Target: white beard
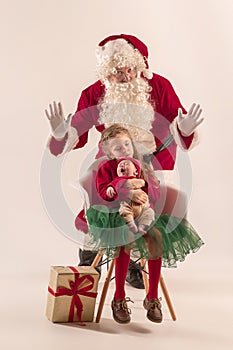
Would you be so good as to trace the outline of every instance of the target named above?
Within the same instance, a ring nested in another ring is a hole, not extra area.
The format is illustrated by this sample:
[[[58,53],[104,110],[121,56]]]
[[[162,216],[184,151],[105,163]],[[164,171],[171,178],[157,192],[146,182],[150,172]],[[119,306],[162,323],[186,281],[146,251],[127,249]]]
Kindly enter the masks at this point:
[[[148,83],[142,78],[137,78],[131,82],[123,83],[116,83],[105,81],[106,91],[105,95],[98,105],[100,111],[99,116],[99,124],[103,124],[107,127],[115,123],[126,125],[133,125],[145,129],[149,131],[151,129],[154,118],[154,110],[152,106],[149,102],[151,88]]]

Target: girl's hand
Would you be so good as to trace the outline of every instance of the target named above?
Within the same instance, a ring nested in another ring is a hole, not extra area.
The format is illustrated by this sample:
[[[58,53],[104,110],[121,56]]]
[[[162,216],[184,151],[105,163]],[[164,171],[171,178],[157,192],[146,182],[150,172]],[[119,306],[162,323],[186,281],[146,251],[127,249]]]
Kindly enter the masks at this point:
[[[142,190],[141,189],[137,189],[135,190],[130,190],[129,193],[129,199],[139,204],[144,204],[146,203],[148,199],[148,195]]]
[[[134,189],[139,189],[145,186],[145,181],[144,179],[132,178],[134,179],[130,179],[126,180],[125,184],[124,185],[125,188]]]
[[[53,104],[49,104],[49,113],[48,110],[45,110],[46,115],[50,123],[51,131],[53,135],[56,139],[61,139],[64,137],[68,130],[70,119],[72,115],[73,114],[69,114],[67,118],[65,120],[62,105],[59,101],[59,103],[53,102]]]

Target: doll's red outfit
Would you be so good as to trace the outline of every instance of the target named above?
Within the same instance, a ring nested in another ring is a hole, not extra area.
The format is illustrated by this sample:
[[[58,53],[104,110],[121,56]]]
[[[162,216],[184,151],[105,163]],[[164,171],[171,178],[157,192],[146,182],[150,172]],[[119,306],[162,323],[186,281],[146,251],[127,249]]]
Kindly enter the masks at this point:
[[[106,189],[106,178],[103,179],[104,173],[106,173],[105,169],[109,169],[109,166],[114,165],[114,168],[116,162],[108,161],[103,163],[97,173],[96,182],[97,191],[104,195],[105,199],[110,200],[120,200],[120,205],[119,212],[121,216],[125,219],[126,223],[133,222],[136,218],[138,225],[142,225],[149,226],[154,219],[154,212],[150,206],[147,194],[147,201],[142,204],[135,202],[132,197],[135,190],[143,191],[147,193],[148,191],[148,187],[146,181],[142,178],[140,178],[141,168],[138,162],[132,158],[121,158],[118,163],[123,160],[128,159],[133,163],[137,162],[138,172],[137,176],[126,176],[124,175],[118,176],[109,183]],[[114,195],[110,197],[108,196],[107,191],[108,187],[112,187],[114,191]],[[159,188],[158,186],[152,190],[154,197],[158,194]],[[123,197],[127,197],[127,201],[121,197],[123,193]]]
[[[140,204],[131,199],[128,201],[121,201],[119,211],[120,215],[123,216],[127,224],[128,223],[134,221],[136,218],[138,225],[149,226],[154,219],[154,211],[150,207],[148,197],[146,203]],[[144,185],[144,180],[139,178],[135,178],[134,176],[124,176],[123,178],[121,177],[117,178],[111,185],[117,192],[122,188],[128,188],[130,191],[133,196],[133,191],[138,190],[143,191],[142,188]]]
[[[128,200],[129,192],[130,189],[124,186],[125,182],[129,177],[124,176],[122,177],[117,177],[117,170],[118,162],[115,158],[110,160],[104,160],[99,166],[98,170],[96,174],[96,189],[99,195],[100,200],[102,204],[107,204],[111,206],[117,207],[119,205],[119,201],[124,201]],[[153,209],[155,202],[159,200],[160,194],[160,189],[158,185],[155,181],[152,176],[149,175],[148,179],[142,188],[143,192],[144,190],[148,195]],[[116,190],[116,194],[111,198],[106,194],[108,186],[112,186]]]

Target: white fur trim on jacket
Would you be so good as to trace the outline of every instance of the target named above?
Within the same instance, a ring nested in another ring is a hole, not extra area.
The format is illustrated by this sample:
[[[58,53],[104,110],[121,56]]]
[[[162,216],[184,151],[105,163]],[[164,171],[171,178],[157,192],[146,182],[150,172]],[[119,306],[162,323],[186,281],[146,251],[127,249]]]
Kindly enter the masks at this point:
[[[194,135],[193,140],[189,148],[188,149],[183,146],[182,143],[182,138],[178,130],[178,126],[177,119],[179,117],[176,117],[170,125],[170,131],[173,136],[176,143],[181,149],[185,151],[189,151],[195,147],[198,143],[198,135],[197,131],[194,131]]]
[[[71,126],[70,126],[68,130],[68,137],[65,145],[62,152],[58,155],[58,157],[63,155],[73,149],[76,144],[78,143],[79,139],[77,129]],[[48,146],[49,148],[52,137],[53,136],[51,136],[48,141],[47,147]]]

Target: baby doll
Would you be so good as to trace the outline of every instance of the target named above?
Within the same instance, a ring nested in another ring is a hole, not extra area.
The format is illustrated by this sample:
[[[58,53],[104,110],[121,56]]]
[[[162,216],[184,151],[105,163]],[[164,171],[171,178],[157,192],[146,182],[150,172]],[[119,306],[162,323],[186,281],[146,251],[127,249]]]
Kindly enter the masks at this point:
[[[139,162],[133,158],[129,157],[127,158],[121,158],[118,160],[117,171],[117,176],[109,185],[106,190],[106,193],[109,198],[113,198],[121,188],[127,188],[133,196],[133,191],[140,189],[142,191],[146,184],[144,179],[140,178],[141,172],[141,167]],[[121,201],[119,211],[120,215],[124,218],[130,230],[134,233],[139,232],[144,236],[147,232],[147,231],[155,216],[153,211],[150,206],[147,194],[147,201],[141,204],[136,202],[133,200],[125,201]],[[138,224],[137,228],[134,218]]]

